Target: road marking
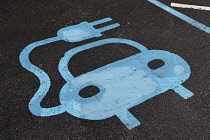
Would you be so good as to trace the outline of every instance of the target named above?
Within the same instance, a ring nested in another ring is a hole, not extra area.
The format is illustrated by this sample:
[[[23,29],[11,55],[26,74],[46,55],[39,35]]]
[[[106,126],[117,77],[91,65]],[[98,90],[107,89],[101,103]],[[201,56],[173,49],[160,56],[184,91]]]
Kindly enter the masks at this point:
[[[152,3],[162,9],[181,19],[190,24],[200,29],[201,30],[202,30],[210,34],[210,27],[207,26],[187,16],[168,6],[162,3],[157,0],[146,0]]]
[[[206,10],[210,11],[210,7],[204,6],[191,5],[185,4],[175,3],[171,3],[172,8],[173,7],[186,8],[196,9],[201,10]]]

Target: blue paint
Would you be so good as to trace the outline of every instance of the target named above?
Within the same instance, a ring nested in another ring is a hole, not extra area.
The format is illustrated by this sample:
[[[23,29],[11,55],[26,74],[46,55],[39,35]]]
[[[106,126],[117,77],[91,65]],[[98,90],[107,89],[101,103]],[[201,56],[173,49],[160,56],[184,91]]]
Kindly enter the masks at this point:
[[[100,20],[89,23],[87,22],[86,21],[79,24],[67,27],[60,29],[57,33],[57,35],[59,38],[68,42],[79,42],[88,39],[96,37],[99,37],[103,35],[100,33],[117,27],[121,25],[117,23],[107,26],[97,29],[96,29],[92,26],[96,25],[113,20],[110,18],[106,18],[101,20]]]
[[[116,112],[116,116],[122,121],[120,122],[123,122],[128,129],[131,129],[141,124],[140,123],[128,110],[121,110],[121,112],[117,113]]]
[[[89,23],[87,22],[83,22],[77,25],[74,25],[69,27],[63,28],[59,30],[56,37],[51,38],[40,41],[35,42],[25,47],[20,54],[19,59],[22,66],[29,71],[33,73],[39,78],[40,84],[39,88],[32,98],[29,103],[29,109],[34,115],[39,116],[49,116],[56,115],[62,113],[66,111],[66,109],[64,105],[56,106],[58,107],[46,108],[41,108],[40,103],[49,90],[51,84],[49,76],[41,69],[31,63],[29,59],[29,55],[35,48],[49,43],[58,41],[60,40],[64,40],[70,42],[76,42],[84,40],[95,37],[101,36],[103,34],[100,34],[101,30],[100,29],[96,29],[92,26],[113,20],[110,18],[106,18],[101,20],[100,20]],[[65,36],[65,32],[69,32],[67,31],[73,31],[68,33],[70,33],[76,36],[81,36],[79,37],[75,37],[71,39]],[[110,29],[117,27],[120,24],[115,24],[108,26],[107,30]],[[82,33],[83,30],[83,33],[87,33],[85,37]],[[78,32],[74,30],[79,30]]]
[[[192,96],[193,92],[185,92],[186,90],[181,84],[190,77],[190,68],[186,61],[179,56],[166,51],[158,50],[149,50],[140,44],[130,40],[114,38],[105,39],[90,43],[73,49],[66,52],[64,57],[59,61],[59,71],[67,83],[62,87],[60,94],[60,103],[70,107],[67,112],[77,117],[85,119],[95,120],[99,120],[111,117],[111,116],[115,115],[130,129],[140,124],[134,116],[128,113],[128,109],[149,99],[170,89],[173,89],[179,93],[182,97],[186,99]],[[82,75],[75,77],[71,74],[68,68],[68,64],[72,56],[82,51],[95,47],[110,43],[123,43],[138,48],[141,52],[137,54],[107,65]],[[96,86],[98,83],[98,88],[102,89],[99,94],[89,98],[83,98],[78,95],[79,91],[91,83]],[[164,61],[165,65],[157,69],[153,70],[148,67],[148,63],[155,59],[160,59]]]
[[[194,94],[180,85],[189,78],[191,72],[189,66],[186,61],[179,56],[166,51],[158,50],[150,50],[138,43],[127,39],[113,38],[105,39],[86,44],[67,51],[64,56],[60,61],[58,67],[59,71],[66,82],[60,92],[60,101],[61,105],[50,108],[42,108],[40,104],[50,87],[50,78],[45,72],[31,63],[29,59],[29,55],[32,50],[39,46],[56,41],[63,40],[70,42],[76,42],[95,37],[101,36],[100,32],[114,28],[120,25],[115,24],[98,29],[93,28],[94,25],[109,21],[110,18],[100,20],[90,23],[86,22],[76,25],[64,28],[58,31],[58,36],[33,43],[24,48],[20,55],[20,62],[24,68],[35,74],[40,79],[40,87],[29,103],[29,109],[34,115],[41,116],[50,116],[60,114],[64,112],[67,112],[72,115],[83,119],[96,120],[106,119],[115,115],[123,122],[128,129],[132,129],[141,123],[127,110],[149,99],[170,89],[172,89],[185,99],[190,97]],[[141,52],[127,58],[117,61],[76,77],[71,74],[68,68],[68,64],[72,56],[82,51],[103,45],[111,43],[120,43],[132,46],[140,50]],[[80,90],[91,85],[97,86],[101,91],[97,94],[88,98],[82,98],[79,94]],[[166,64],[157,69],[153,70],[148,67],[148,63],[155,59],[162,59]]]
[[[204,32],[210,33],[210,27],[205,26],[207,25],[202,24],[199,22],[179,12],[175,10],[170,7],[169,7],[162,3],[156,0],[147,0],[150,2],[166,11],[181,19],[194,26],[200,29],[201,30],[206,31]]]
[[[39,88],[35,94],[32,98],[29,103],[29,109],[34,115],[41,116],[49,116],[59,114],[65,111],[63,107],[61,105],[56,107],[48,108],[43,108],[40,106],[40,102],[42,101],[44,97],[47,93],[49,89],[51,84],[49,76],[41,69],[34,65],[30,62],[29,57],[30,52],[36,48],[36,47],[40,46],[53,42],[60,40],[58,37],[55,37],[51,38],[40,41],[35,42],[31,44],[24,48],[22,52],[20,54],[19,59],[22,66],[29,71],[33,73],[39,78],[40,84]]]

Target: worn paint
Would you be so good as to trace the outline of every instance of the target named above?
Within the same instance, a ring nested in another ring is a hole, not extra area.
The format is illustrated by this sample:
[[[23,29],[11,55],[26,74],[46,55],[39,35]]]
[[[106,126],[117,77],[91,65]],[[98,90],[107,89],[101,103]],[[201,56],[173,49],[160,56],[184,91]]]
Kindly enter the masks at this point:
[[[190,91],[186,92],[185,88],[180,85],[190,77],[190,66],[180,57],[167,51],[157,50],[149,50],[140,44],[130,40],[114,38],[107,39],[101,40],[78,47],[68,51],[60,61],[59,66],[59,70],[62,76],[67,82],[61,90],[60,95],[61,103],[69,107],[67,112],[77,117],[85,119],[96,120],[104,119],[115,115],[130,129],[140,124],[133,115],[129,113],[128,109],[170,89],[182,89],[178,93],[185,98],[194,95]],[[137,54],[102,67],[82,75],[75,77],[71,74],[68,68],[68,64],[72,56],[73,56],[81,51],[109,43],[122,43],[130,45],[139,49],[141,52]],[[98,94],[89,98],[81,98],[78,94],[81,89],[90,85],[96,86],[101,90]],[[154,70],[150,69],[147,64],[154,59],[160,59],[164,61],[166,65]],[[73,100],[73,102],[69,102],[69,100]]]
[[[50,87],[50,78],[45,72],[30,62],[29,55],[32,50],[39,46],[56,41],[63,40],[70,42],[76,42],[97,36],[100,32],[96,29],[91,27],[95,24],[103,22],[101,19],[99,22],[87,23],[87,22],[62,29],[58,31],[58,36],[30,44],[20,53],[20,62],[24,68],[35,74],[40,79],[40,87],[29,102],[29,109],[35,116],[50,116],[60,114],[67,111],[70,114],[79,118],[93,120],[99,120],[111,117],[115,115],[123,122],[128,129],[132,129],[141,123],[127,110],[149,99],[170,89],[174,90],[181,96],[186,99],[192,96],[194,94],[181,85],[184,81],[188,79],[190,75],[190,68],[186,61],[179,56],[169,52],[161,50],[150,50],[138,43],[127,39],[113,38],[105,39],[86,44],[67,51],[64,56],[60,61],[58,67],[60,73],[67,83],[62,88],[60,92],[60,101],[61,105],[50,108],[43,108],[40,104]],[[112,43],[120,43],[132,46],[140,50],[141,52],[127,58],[117,61],[94,70],[76,77],[71,74],[68,68],[68,64],[72,56],[80,52],[96,47]],[[90,85],[97,86],[101,91],[97,94],[88,98],[82,98],[79,94],[80,90]],[[148,63],[156,59],[160,59],[166,64],[159,68],[153,70],[148,67]],[[100,29],[100,31],[106,31],[104,30],[115,28],[117,24],[114,24]],[[73,33],[77,35],[77,38],[67,34]],[[83,33],[80,37],[81,30],[87,33],[85,37]],[[89,26],[81,27],[84,24]]]
[[[204,6],[193,5],[185,4],[175,3],[171,3],[171,5],[172,7],[185,8],[195,9],[200,10],[205,10],[210,11],[210,7]]]

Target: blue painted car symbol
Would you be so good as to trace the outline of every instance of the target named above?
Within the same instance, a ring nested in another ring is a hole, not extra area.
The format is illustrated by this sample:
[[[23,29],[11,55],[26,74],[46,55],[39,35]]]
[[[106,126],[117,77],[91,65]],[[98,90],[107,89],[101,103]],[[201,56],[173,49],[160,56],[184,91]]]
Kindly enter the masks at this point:
[[[65,53],[64,57],[60,60],[58,68],[63,78],[65,79],[66,83],[62,88],[60,92],[60,101],[61,105],[50,108],[43,108],[40,104],[50,87],[50,78],[44,71],[31,63],[29,57],[30,52],[35,48],[42,45],[56,41],[63,40],[70,42],[76,42],[88,39],[90,38],[102,36],[101,32],[117,27],[120,24],[113,24],[109,26],[97,29],[91,26],[112,20],[108,18],[90,23],[86,22],[76,25],[64,28],[58,31],[58,36],[33,43],[24,48],[20,55],[20,62],[22,66],[36,75],[40,81],[40,87],[29,102],[29,109],[35,116],[50,116],[59,114],[65,112],[82,119],[97,120],[105,119],[116,115],[130,130],[141,123],[127,110],[149,99],[170,89],[172,89],[185,99],[190,97],[194,94],[181,85],[181,84],[189,78],[191,72],[188,63],[178,55],[162,50],[150,50],[138,43],[127,39],[113,38],[105,39],[86,44],[72,49]],[[129,45],[135,47],[141,51],[141,52],[127,58],[117,61],[76,77],[71,74],[68,68],[68,63],[72,56],[82,51],[110,43],[120,43]],[[79,95],[80,90],[90,85],[97,86],[100,90],[100,92],[94,96],[88,98],[84,98]],[[148,63],[156,59],[163,60],[164,65],[156,69],[150,69]],[[73,37],[71,33],[78,36]]]

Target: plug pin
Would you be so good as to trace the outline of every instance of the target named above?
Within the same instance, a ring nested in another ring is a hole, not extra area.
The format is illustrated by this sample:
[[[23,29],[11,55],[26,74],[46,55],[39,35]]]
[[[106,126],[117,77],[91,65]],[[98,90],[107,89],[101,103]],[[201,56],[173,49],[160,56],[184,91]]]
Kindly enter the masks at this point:
[[[114,24],[111,24],[111,25],[100,28],[96,29],[100,32],[103,32],[117,27],[121,25],[117,23]]]
[[[90,24],[93,26],[107,22],[113,20],[109,17],[107,18],[106,18],[99,20],[91,22]]]

